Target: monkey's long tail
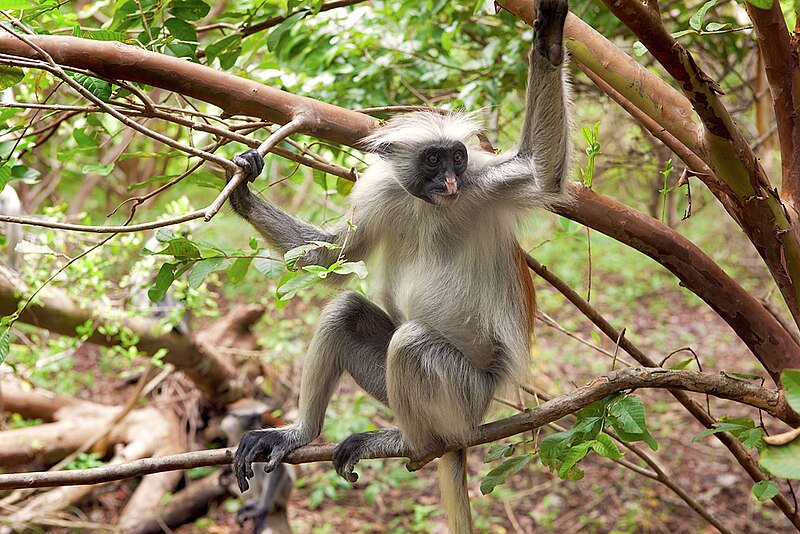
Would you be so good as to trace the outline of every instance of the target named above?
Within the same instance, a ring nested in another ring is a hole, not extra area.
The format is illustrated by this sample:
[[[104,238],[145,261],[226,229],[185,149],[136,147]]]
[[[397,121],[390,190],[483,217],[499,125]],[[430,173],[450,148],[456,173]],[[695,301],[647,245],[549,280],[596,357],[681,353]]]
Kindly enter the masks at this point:
[[[470,534],[474,532],[472,522],[469,499],[467,491],[466,460],[466,448],[444,454],[438,463],[438,470],[440,489],[447,513],[450,534]]]

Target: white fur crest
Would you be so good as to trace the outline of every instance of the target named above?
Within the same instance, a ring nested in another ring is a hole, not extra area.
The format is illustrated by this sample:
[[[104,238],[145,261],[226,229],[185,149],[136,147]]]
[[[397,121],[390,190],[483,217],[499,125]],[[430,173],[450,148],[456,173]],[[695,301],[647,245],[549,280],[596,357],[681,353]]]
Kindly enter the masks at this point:
[[[450,141],[459,141],[469,148],[476,146],[477,136],[483,129],[475,119],[475,114],[455,112],[443,114],[435,111],[422,111],[395,117],[388,121],[374,133],[365,139],[365,143],[368,150],[379,152],[383,145],[392,145],[393,149],[409,149],[435,142]]]

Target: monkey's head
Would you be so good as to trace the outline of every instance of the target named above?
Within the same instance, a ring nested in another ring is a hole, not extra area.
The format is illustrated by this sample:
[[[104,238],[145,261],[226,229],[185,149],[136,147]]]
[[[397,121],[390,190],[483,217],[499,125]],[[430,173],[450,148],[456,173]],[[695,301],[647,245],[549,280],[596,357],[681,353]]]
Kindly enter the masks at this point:
[[[392,167],[393,176],[409,194],[428,203],[440,206],[449,206],[457,201],[469,163],[470,147],[481,127],[469,116],[464,114],[441,114],[434,112],[418,112],[393,119],[367,139],[367,146]]]

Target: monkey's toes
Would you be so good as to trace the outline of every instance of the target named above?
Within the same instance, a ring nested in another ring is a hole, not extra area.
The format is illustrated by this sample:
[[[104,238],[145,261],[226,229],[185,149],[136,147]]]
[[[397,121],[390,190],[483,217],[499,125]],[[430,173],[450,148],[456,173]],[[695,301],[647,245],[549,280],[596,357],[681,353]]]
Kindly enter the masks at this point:
[[[288,451],[285,445],[283,436],[278,432],[267,430],[257,430],[245,433],[240,442],[234,457],[233,470],[239,489],[244,493],[249,487],[248,479],[254,476],[252,465],[254,461],[264,461],[264,456],[268,456],[265,467],[265,471],[270,472],[277,466]]]
[[[364,451],[363,448],[364,439],[362,434],[355,434],[346,439],[336,447],[333,454],[332,461],[337,472],[340,476],[351,483],[355,483],[358,479],[358,474],[353,472],[355,466],[363,456]]]

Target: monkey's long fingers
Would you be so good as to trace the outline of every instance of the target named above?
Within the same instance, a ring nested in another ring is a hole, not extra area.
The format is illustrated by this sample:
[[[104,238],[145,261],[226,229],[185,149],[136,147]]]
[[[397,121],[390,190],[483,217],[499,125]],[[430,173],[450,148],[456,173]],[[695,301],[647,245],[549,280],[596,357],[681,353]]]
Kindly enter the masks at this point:
[[[232,160],[235,164],[242,168],[245,174],[245,181],[252,182],[262,173],[264,166],[264,161],[262,156],[255,150],[251,149],[244,153],[233,157]]]

